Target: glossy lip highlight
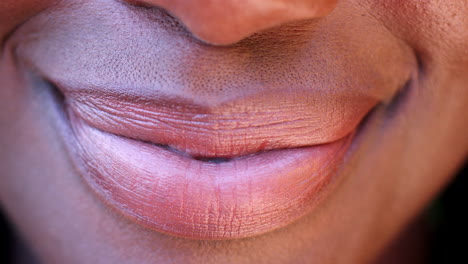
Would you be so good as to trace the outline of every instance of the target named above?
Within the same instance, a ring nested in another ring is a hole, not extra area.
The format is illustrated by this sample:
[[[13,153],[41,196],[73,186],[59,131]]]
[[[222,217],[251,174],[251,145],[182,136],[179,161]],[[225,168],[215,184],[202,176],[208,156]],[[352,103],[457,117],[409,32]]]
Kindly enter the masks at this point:
[[[258,235],[287,225],[307,214],[333,189],[336,173],[356,131],[332,143],[298,148],[273,150],[240,157],[227,162],[215,163],[200,161],[154,145],[108,133],[92,127],[68,108],[71,126],[76,136],[74,158],[85,179],[102,198],[124,215],[139,224],[160,232],[186,238],[208,240],[234,239]]]

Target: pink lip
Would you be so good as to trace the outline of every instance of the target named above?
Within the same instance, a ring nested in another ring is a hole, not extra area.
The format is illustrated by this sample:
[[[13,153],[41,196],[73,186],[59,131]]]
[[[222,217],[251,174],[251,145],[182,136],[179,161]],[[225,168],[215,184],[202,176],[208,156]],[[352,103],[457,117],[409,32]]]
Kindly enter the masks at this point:
[[[119,212],[137,223],[156,231],[186,238],[211,240],[234,239],[258,235],[287,225],[307,214],[325,197],[332,191],[339,177],[337,171],[362,119],[378,101],[369,97],[321,93],[316,91],[304,91],[304,96],[290,95],[276,91],[269,93],[247,95],[212,105],[199,101],[190,101],[165,95],[159,97],[154,94],[133,96],[115,88],[105,91],[64,86],[59,86],[64,93],[65,105],[75,137],[71,142],[73,157],[84,178],[96,193]]]
[[[228,162],[218,163],[203,162],[151,144],[122,137],[99,130],[90,126],[71,112],[71,124],[78,140],[78,158],[80,167],[85,168],[84,178],[103,198],[124,215],[142,225],[160,232],[182,237],[198,239],[232,239],[258,235],[282,227],[307,214],[330,190],[337,167],[340,163],[352,138],[351,134],[337,141],[327,144],[301,148],[274,150],[237,158]]]
[[[167,95],[157,96],[133,96],[122,93],[97,92],[89,89],[82,91],[64,85],[65,96],[69,107],[78,116],[91,126],[103,131],[133,139],[166,146],[182,154],[196,158],[234,158],[270,150],[299,148],[325,144],[337,141],[352,133],[363,118],[378,101],[363,95],[352,97],[348,95],[324,94],[306,91],[291,96],[287,94],[275,92],[258,95],[250,95],[239,99],[213,105],[199,102],[191,102],[186,99],[176,98]]]

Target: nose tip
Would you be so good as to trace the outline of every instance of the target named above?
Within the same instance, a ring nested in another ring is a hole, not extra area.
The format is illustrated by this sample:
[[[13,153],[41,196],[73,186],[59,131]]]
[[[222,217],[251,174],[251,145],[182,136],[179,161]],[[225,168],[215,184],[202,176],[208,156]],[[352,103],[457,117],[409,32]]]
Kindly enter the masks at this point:
[[[228,45],[233,44],[255,33],[278,25],[297,20],[317,18],[325,16],[333,10],[336,4],[337,0],[128,0],[132,3],[138,2],[145,5],[158,6],[164,8],[180,20],[193,35],[199,39],[210,44],[223,45]]]

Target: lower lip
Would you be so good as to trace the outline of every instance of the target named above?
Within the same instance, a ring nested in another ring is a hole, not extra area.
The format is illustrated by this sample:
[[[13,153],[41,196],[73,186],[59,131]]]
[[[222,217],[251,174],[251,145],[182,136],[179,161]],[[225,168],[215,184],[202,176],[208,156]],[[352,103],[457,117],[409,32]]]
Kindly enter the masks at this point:
[[[237,158],[224,163],[213,163],[197,160],[158,146],[108,133],[88,125],[82,119],[70,113],[70,123],[76,139],[72,141],[73,157],[85,180],[105,202],[127,217],[139,224],[155,231],[186,238],[208,240],[234,239],[258,235],[283,227],[311,212],[332,190],[337,181],[337,170],[354,136],[354,132],[346,137],[331,143],[301,148],[274,150]]]

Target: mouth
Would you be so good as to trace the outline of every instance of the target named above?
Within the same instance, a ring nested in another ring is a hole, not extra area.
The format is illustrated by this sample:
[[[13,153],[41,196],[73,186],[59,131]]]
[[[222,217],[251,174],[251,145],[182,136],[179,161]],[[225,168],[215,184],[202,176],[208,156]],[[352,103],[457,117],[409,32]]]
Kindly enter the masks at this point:
[[[243,99],[237,102],[208,107],[193,104],[169,97],[145,100],[105,93],[89,94],[90,89],[83,93],[67,86],[58,86],[63,95],[63,107],[70,132],[74,136],[68,141],[72,158],[84,179],[101,198],[118,212],[138,224],[159,232],[190,239],[209,240],[237,239],[259,235],[283,227],[308,214],[330,194],[340,178],[339,170],[364,118],[375,105],[361,100],[360,107],[343,108],[339,114],[354,117],[335,121],[322,118],[317,122],[317,117],[303,110],[297,119],[297,109],[282,108],[275,117],[254,98],[264,101],[268,96]],[[244,119],[244,124],[229,125],[235,120]],[[171,119],[164,119],[166,113]]]
[[[192,43],[183,36],[176,34],[162,23],[147,20],[146,16],[127,16],[129,10],[106,15],[94,13],[95,8],[84,4],[59,23],[46,17],[37,17],[38,22],[22,28],[22,34],[33,38],[18,39],[17,55],[22,62],[43,81],[47,80],[61,96],[57,102],[63,117],[59,126],[71,159],[81,177],[102,200],[119,214],[148,229],[178,237],[203,240],[236,239],[260,235],[286,226],[311,213],[332,195],[338,184],[345,176],[341,171],[347,167],[347,156],[362,133],[361,129],[374,108],[392,97],[407,79],[414,66],[412,52],[393,42],[369,55],[363,54],[356,62],[354,56],[329,51],[341,46],[333,41],[341,38],[324,39],[323,45],[311,45],[306,41],[299,47],[292,42],[284,46],[268,41],[251,48],[247,43],[227,48],[215,48]],[[73,20],[75,11],[91,13],[94,20]],[[49,30],[38,40],[33,33],[45,28]],[[69,34],[84,28],[94,30],[81,34]],[[396,50],[399,55],[382,61]],[[356,44],[370,40],[359,37]],[[339,32],[347,37],[347,29]],[[299,49],[305,56],[296,56]],[[169,43],[183,43],[176,47]]]
[[[352,138],[351,134],[335,142],[321,145],[306,147],[263,151],[230,159],[213,157],[205,158],[194,158],[166,148],[105,132],[92,127],[77,117],[71,117],[71,123],[75,132],[78,144],[78,160],[80,167],[85,169],[84,175],[86,180],[103,198],[124,215],[144,226],[157,231],[181,237],[197,239],[232,239],[258,235],[285,226],[308,213],[320,200],[330,186],[336,170],[340,164]]]

